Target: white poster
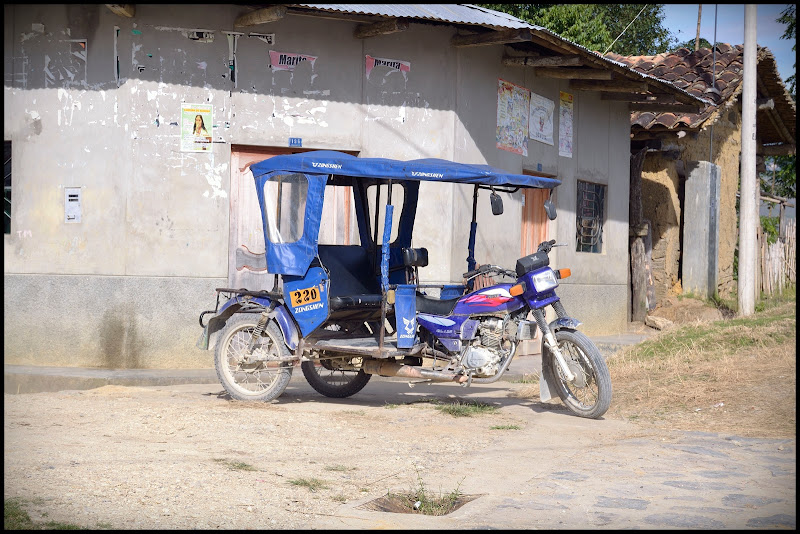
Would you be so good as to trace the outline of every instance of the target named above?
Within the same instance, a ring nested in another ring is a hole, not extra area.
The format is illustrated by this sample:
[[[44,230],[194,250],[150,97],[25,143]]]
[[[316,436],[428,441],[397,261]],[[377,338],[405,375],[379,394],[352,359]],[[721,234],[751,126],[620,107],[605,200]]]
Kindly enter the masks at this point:
[[[213,108],[211,104],[181,104],[181,152],[211,152],[212,132]]]
[[[560,92],[559,136],[559,155],[571,158],[573,151],[573,95],[565,92]]]
[[[526,156],[528,155],[527,146],[527,137],[530,100],[530,91],[521,86],[499,79],[498,86],[496,141],[497,148]]]
[[[553,134],[554,128],[553,121],[554,105],[554,101],[531,92],[529,127],[529,135],[530,139],[542,142],[554,146],[554,141]]]

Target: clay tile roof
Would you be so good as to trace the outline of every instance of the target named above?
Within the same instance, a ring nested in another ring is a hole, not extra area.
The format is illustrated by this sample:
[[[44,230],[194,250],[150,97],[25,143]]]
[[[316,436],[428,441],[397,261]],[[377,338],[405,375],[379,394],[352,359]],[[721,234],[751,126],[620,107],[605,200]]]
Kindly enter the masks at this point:
[[[711,101],[700,113],[664,113],[636,112],[631,114],[631,123],[646,129],[658,124],[669,129],[684,125],[694,129],[698,129],[715,122],[725,104],[734,102],[741,95],[743,78],[743,45],[733,45],[718,42],[714,49],[705,48],[694,51],[684,47],[672,52],[659,54],[655,56],[621,56],[617,54],[606,54],[610,59],[625,64],[642,73],[667,81],[693,95]],[[779,76],[773,55],[767,48],[758,47],[757,59],[759,83],[758,97],[768,97],[774,100],[774,111],[779,117],[768,117],[772,120],[759,120],[758,127],[763,143],[794,143],[796,131],[796,105]]]
[[[680,118],[674,114],[670,112],[662,113],[658,114],[657,122],[662,125],[668,127],[666,128],[671,128]]]

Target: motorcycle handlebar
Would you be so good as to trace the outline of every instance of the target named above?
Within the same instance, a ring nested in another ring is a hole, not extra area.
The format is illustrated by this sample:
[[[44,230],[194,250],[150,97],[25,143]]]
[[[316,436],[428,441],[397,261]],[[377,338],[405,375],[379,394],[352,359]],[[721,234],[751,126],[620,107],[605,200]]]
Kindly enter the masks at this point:
[[[551,240],[549,241],[543,242],[539,245],[538,250],[539,251],[543,251],[547,253],[556,245],[556,240]]]
[[[482,265],[476,269],[467,272],[462,275],[464,278],[468,279],[481,274],[485,274],[489,272],[495,272],[499,274],[503,274],[509,276],[516,277],[516,272],[504,269],[496,265],[492,265],[486,264],[487,265]]]

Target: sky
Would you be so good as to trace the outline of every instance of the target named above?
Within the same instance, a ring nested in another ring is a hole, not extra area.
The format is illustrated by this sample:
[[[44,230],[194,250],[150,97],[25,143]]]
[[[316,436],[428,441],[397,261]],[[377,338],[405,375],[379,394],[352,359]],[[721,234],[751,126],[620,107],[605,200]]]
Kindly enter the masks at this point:
[[[791,50],[796,41],[781,38],[787,26],[776,21],[788,4],[758,4],[756,38],[758,46],[769,48],[775,58],[780,76],[784,81],[794,73],[795,53]],[[713,44],[715,31],[715,7],[716,9],[716,42],[722,42],[733,45],[744,44],[744,4],[702,4],[700,36]],[[695,39],[697,31],[698,4],[665,4],[664,9],[665,17],[662,24],[681,42]]]

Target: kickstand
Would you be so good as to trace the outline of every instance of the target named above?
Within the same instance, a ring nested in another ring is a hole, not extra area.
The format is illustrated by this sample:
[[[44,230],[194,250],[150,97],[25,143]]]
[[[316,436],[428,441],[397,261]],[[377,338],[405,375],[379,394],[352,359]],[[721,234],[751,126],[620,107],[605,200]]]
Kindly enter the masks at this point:
[[[424,379],[419,381],[413,382],[408,382],[409,389],[410,388],[412,388],[416,385],[422,383],[429,383],[433,381],[430,379]]]

